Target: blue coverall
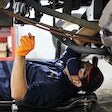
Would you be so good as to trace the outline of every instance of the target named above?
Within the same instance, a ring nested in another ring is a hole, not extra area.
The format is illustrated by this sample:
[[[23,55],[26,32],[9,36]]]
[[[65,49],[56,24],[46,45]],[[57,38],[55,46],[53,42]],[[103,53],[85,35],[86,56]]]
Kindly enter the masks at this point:
[[[48,61],[26,61],[26,77],[28,86],[28,90],[25,96],[23,101],[20,102],[24,104],[25,105],[30,106],[45,107],[45,108],[58,106],[58,105],[67,101],[71,98],[73,98],[81,88],[75,87],[70,81],[67,76],[63,71],[63,70],[66,65],[67,60],[71,58],[76,57],[76,59],[80,59],[80,57],[81,55],[73,51],[72,49],[68,48],[66,50],[60,59],[56,60]],[[10,78],[13,65],[13,61],[1,61],[0,64],[0,100],[14,100],[11,98],[10,91]]]
[[[23,103],[26,105],[35,106],[50,107],[54,107],[60,104],[61,103],[68,101],[71,97],[75,97],[74,96],[79,90],[80,89],[74,86],[73,86],[66,75],[63,71],[64,68],[67,60],[72,57],[76,57],[79,58],[80,56],[80,54],[78,54],[72,51],[71,49],[67,48],[66,52],[64,54],[59,60],[45,61],[26,61],[26,77],[28,85],[28,90],[22,102]],[[10,78],[13,65],[13,61],[1,61],[0,64],[0,99],[3,100],[12,100],[10,93]],[[60,59],[62,62],[64,63],[60,63]]]

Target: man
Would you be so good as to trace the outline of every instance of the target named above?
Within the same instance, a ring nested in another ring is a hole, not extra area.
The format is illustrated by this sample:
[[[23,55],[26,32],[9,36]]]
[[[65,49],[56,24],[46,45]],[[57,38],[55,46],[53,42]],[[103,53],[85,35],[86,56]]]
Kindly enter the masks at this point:
[[[34,40],[34,36],[32,36],[29,32],[28,36],[23,36],[20,41],[21,41],[21,45],[16,49],[16,54],[12,72],[11,77],[11,95],[13,99],[21,101],[26,105],[35,106],[50,107],[54,107],[62,103],[67,101],[71,98],[72,98],[81,90],[88,92],[92,92],[99,88],[101,85],[103,81],[103,76],[96,63],[90,64],[92,63],[86,62],[82,63],[82,62],[80,58],[81,54],[75,53],[72,49],[68,48],[67,49],[60,59],[57,60],[53,62],[49,62],[33,61],[25,61],[25,57],[34,47],[35,42]]]

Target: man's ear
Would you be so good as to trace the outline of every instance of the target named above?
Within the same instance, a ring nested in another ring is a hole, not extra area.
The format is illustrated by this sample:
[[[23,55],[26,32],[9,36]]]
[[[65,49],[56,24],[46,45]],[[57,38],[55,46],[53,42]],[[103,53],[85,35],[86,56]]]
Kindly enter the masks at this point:
[[[81,87],[82,85],[82,83],[79,79],[78,81],[74,80],[73,79],[73,84],[77,87]]]
[[[73,85],[75,85],[77,87],[81,87],[82,85],[82,83],[78,75],[72,75],[71,77]]]

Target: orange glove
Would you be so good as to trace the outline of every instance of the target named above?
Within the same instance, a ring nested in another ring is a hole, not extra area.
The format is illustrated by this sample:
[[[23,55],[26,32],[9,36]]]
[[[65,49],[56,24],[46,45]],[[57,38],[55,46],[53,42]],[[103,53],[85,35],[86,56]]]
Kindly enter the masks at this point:
[[[34,36],[32,36],[29,32],[28,36],[22,36],[20,40],[21,45],[17,47],[16,51],[17,55],[22,56],[26,56],[34,47],[35,41],[34,40]]]

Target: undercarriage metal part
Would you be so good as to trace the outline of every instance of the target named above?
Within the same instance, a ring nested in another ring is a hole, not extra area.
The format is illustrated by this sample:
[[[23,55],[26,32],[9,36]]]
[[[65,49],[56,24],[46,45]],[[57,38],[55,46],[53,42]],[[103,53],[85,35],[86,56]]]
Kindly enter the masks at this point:
[[[0,0],[0,8],[5,8],[5,6],[6,6],[9,1],[10,3],[10,0]]]

